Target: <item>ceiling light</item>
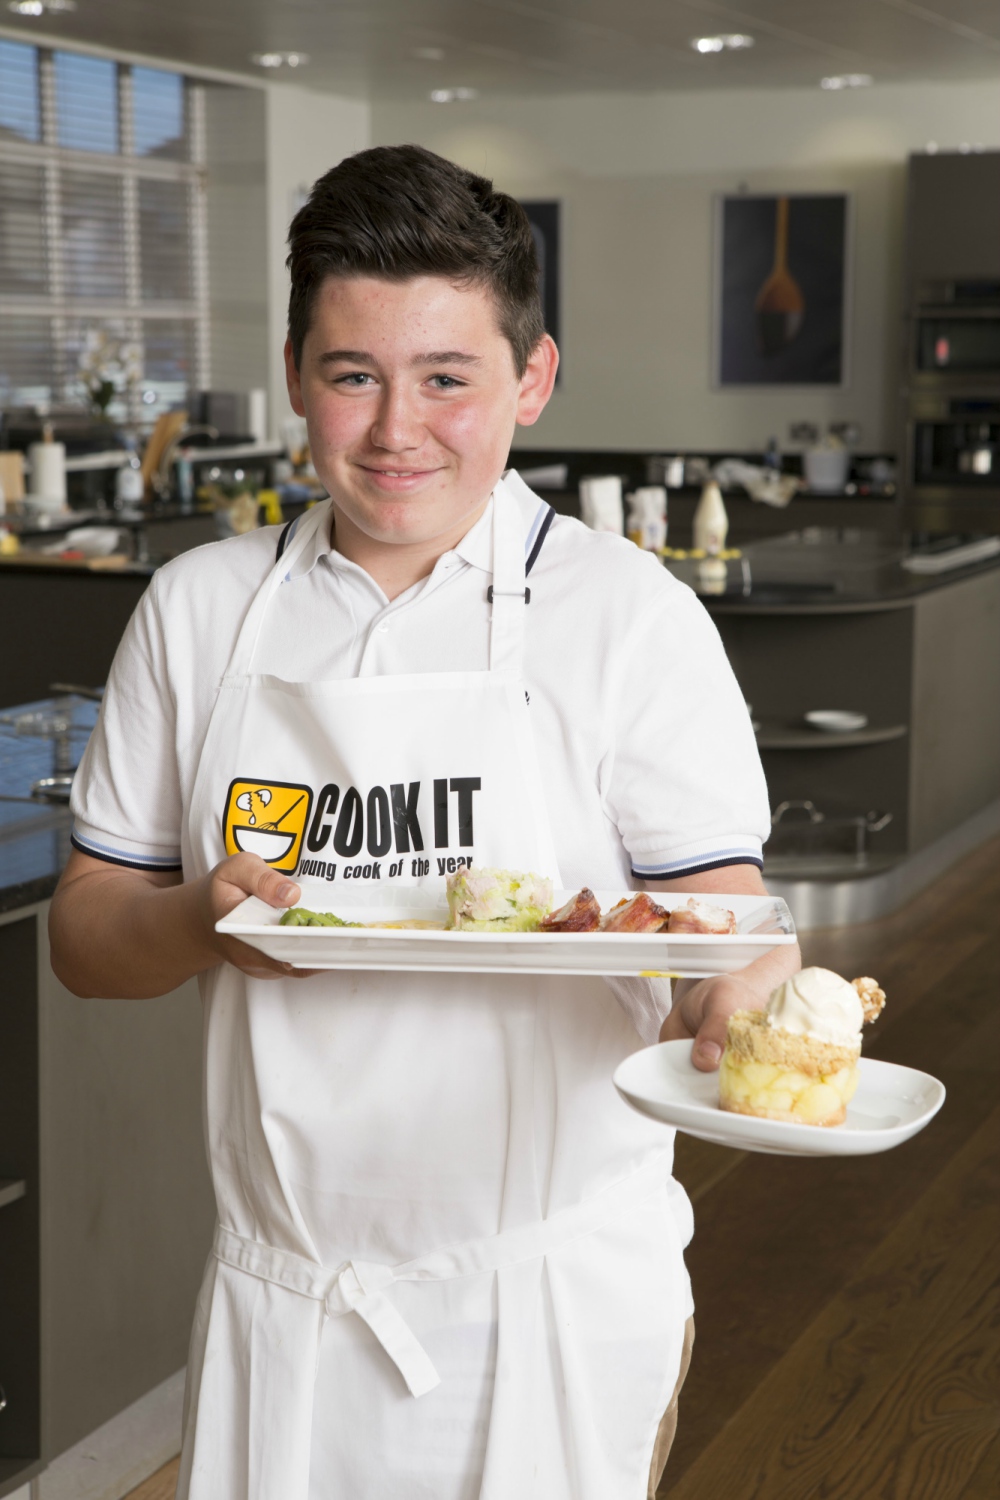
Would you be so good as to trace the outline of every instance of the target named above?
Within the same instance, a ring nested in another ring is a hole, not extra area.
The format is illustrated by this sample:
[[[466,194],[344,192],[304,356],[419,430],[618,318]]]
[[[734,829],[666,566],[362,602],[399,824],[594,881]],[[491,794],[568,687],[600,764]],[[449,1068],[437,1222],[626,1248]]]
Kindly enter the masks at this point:
[[[741,50],[751,48],[754,44],[754,38],[748,35],[736,33],[694,38],[689,42],[692,49],[702,54],[718,53],[727,50]]]
[[[309,61],[308,53],[300,52],[276,52],[253,54],[251,60],[258,66],[269,69],[294,68],[306,65]]]
[[[443,61],[446,55],[443,48],[431,46],[413,48],[411,55],[415,58],[426,61]]]
[[[53,14],[70,12],[76,10],[76,0],[8,0],[8,9],[18,15],[33,17],[39,17],[47,13]]]
[[[440,88],[431,91],[429,96],[432,102],[443,104],[473,100],[478,97],[478,90],[467,87],[455,87],[451,88]]]
[[[873,76],[866,74],[846,74],[844,75],[836,75],[822,78],[820,82],[821,89],[836,91],[853,88],[866,87],[873,84]]]

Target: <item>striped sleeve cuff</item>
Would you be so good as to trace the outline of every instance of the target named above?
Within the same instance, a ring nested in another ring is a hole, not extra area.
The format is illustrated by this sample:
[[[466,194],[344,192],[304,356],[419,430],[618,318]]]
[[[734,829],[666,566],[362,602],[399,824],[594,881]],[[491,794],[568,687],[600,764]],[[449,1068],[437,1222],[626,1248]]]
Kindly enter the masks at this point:
[[[763,868],[762,842],[754,837],[745,835],[722,840],[708,840],[658,854],[644,852],[633,856],[631,873],[636,879],[676,879],[731,865],[748,864]]]
[[[88,856],[121,866],[141,870],[172,872],[182,870],[180,848],[167,850],[161,846],[156,848],[102,833],[76,821],[71,834],[71,841],[74,848]]]

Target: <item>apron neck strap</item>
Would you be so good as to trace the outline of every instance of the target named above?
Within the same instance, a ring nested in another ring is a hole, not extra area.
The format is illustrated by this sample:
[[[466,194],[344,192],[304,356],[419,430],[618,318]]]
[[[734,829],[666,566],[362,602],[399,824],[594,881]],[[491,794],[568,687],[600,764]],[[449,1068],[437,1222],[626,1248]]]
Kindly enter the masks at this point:
[[[313,546],[317,532],[330,525],[332,502],[328,501],[316,505],[303,514],[289,536],[286,546],[252,600],[240,631],[225,679],[240,678],[249,675],[268,607],[275,594],[305,552]]]
[[[519,680],[523,673],[525,609],[529,595],[526,586],[523,528],[517,503],[501,483],[493,492],[493,575],[488,597],[491,604],[490,647],[490,672]]]

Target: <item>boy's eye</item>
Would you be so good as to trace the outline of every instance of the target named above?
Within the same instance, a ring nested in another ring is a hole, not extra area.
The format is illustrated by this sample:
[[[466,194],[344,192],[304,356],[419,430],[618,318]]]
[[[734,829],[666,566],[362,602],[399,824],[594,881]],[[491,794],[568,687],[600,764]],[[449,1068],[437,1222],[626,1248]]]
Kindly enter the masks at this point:
[[[355,388],[362,387],[374,378],[365,372],[352,372],[337,377],[335,383]]]
[[[465,383],[449,375],[442,374],[431,377],[432,381],[438,389],[449,389],[458,388]]]

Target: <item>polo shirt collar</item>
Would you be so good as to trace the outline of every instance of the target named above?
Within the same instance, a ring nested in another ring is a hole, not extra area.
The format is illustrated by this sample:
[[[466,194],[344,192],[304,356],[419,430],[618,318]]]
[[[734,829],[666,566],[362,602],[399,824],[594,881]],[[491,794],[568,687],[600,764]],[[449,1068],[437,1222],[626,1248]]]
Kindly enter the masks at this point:
[[[323,557],[334,554],[334,549],[331,542],[332,520],[332,501],[328,498],[319,503],[325,511],[323,522],[315,530],[309,545],[305,552],[301,554],[285,575],[285,581],[307,575]],[[304,521],[309,512],[304,510],[293,524],[286,538],[284,552],[288,551],[294,540],[298,528]]]
[[[502,488],[516,500],[523,531],[526,559],[530,553],[549,508],[524,482],[515,470],[508,470],[500,480],[493,493]],[[492,495],[481,517],[454,549],[456,555],[466,562],[488,573],[492,573],[493,559],[492,525],[494,500]]]
[[[529,555],[549,509],[548,505],[525,484],[516,470],[508,470],[498,482],[493,494],[501,487],[516,500],[523,531],[526,557]],[[492,494],[484,513],[453,550],[462,561],[492,574],[493,558],[492,526],[494,501]],[[328,499],[322,503],[327,513],[323,522],[315,531],[309,547],[298,559],[288,576],[300,577],[309,573],[323,557],[328,557],[331,565],[346,563],[331,543],[332,502]],[[289,545],[294,538],[294,529],[287,539]]]

